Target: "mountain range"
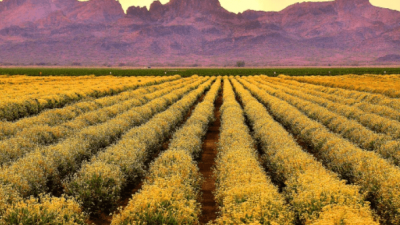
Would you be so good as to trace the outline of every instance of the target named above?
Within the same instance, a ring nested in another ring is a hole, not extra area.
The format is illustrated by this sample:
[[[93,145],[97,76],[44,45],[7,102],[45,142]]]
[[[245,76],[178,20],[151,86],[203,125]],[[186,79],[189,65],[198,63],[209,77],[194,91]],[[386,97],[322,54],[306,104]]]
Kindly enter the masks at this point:
[[[225,10],[217,0],[171,0],[166,4],[162,4],[158,1],[153,2],[149,8],[131,6],[125,14],[120,3],[114,0],[91,0],[83,2],[76,0],[3,0],[0,4],[0,65],[68,65],[97,66],[101,65],[114,66],[233,66],[238,61],[245,61],[247,66],[343,66],[400,64],[400,12],[374,6],[367,0],[337,0],[329,2],[307,2],[294,4],[279,12],[254,11],[250,10],[236,14]]]

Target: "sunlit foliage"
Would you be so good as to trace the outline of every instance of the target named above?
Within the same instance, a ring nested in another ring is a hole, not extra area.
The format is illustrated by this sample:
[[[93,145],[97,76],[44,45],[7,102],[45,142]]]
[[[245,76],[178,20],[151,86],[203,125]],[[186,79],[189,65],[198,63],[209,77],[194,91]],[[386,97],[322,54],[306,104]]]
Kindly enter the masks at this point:
[[[385,222],[396,224],[400,222],[400,214],[398,209],[400,208],[400,170],[382,158],[376,152],[369,152],[361,149],[336,134],[331,133],[325,126],[309,118],[293,106],[286,102],[264,92],[256,85],[247,82],[243,82],[244,86],[250,90],[253,94],[263,93],[265,97],[258,99],[268,107],[273,115],[284,125],[288,127],[293,133],[297,135],[308,145],[312,148],[312,152],[322,161],[327,168],[339,174],[342,178],[346,179],[350,182],[360,186],[362,192],[366,192],[370,199],[381,216],[380,219]]]
[[[280,183],[286,185],[283,192],[286,198],[295,210],[297,220],[304,224],[315,224],[317,220],[319,224],[334,224],[338,221],[345,221],[340,224],[355,224],[351,222],[357,220],[365,224],[377,224],[373,219],[373,215],[368,202],[364,201],[364,196],[360,195],[358,186],[346,185],[345,180],[340,180],[336,174],[324,168],[322,164],[316,160],[313,156],[307,153],[298,145],[290,134],[277,122],[270,116],[265,107],[256,99],[240,84],[234,79],[231,80],[243,104],[247,116],[254,130],[254,135],[260,143],[264,153],[264,162],[274,175],[275,180]],[[260,98],[265,97],[262,92],[254,94]],[[352,213],[343,213],[343,211],[351,211]]]
[[[145,163],[154,152],[161,148],[162,142],[173,133],[174,129],[184,118],[190,108],[202,94],[207,89],[208,89],[215,78],[211,78],[201,85],[197,82],[193,85],[187,85],[186,88],[193,91],[189,92],[181,99],[162,112],[156,115],[146,123],[138,127],[133,128],[123,135],[119,142],[96,155],[89,163],[85,163],[81,170],[73,176],[71,180],[66,180],[66,193],[73,195],[79,200],[83,202],[85,210],[92,212],[99,210],[105,211],[113,209],[120,197],[121,190],[127,183],[127,181],[133,181],[135,178],[143,176],[145,171]],[[164,99],[166,101],[163,105],[160,98],[159,106],[160,108],[167,104],[168,99]]]
[[[32,77],[20,76],[14,77],[0,76],[0,94],[2,97],[0,104],[0,120],[4,120],[12,121],[27,116],[39,113],[45,109],[62,107],[69,103],[92,97],[99,97],[116,94],[121,92],[141,86],[159,82],[167,78],[146,78],[142,83],[140,77],[130,77],[118,78],[109,76],[99,77],[89,76],[85,76],[77,78],[67,77],[58,77],[54,78],[48,77]]]
[[[219,148],[215,172],[217,178],[216,185],[216,199],[220,206],[220,215],[214,223],[218,224],[292,224],[294,221],[294,215],[286,204],[283,196],[278,192],[278,188],[274,186],[258,161],[256,149],[254,147],[255,142],[251,136],[248,128],[245,123],[244,113],[241,107],[235,98],[235,94],[228,78],[224,78],[223,99],[223,104],[221,107],[221,122]]]
[[[214,83],[202,102],[197,105],[190,117],[185,123],[173,136],[168,149],[163,153],[152,163],[141,192],[134,195],[125,209],[118,215],[114,217],[112,224],[199,224],[198,220],[200,212],[199,194],[202,178],[200,174],[195,160],[199,155],[201,151],[202,139],[206,133],[208,124],[212,122],[214,118],[214,102],[221,86],[221,79],[219,79]]]

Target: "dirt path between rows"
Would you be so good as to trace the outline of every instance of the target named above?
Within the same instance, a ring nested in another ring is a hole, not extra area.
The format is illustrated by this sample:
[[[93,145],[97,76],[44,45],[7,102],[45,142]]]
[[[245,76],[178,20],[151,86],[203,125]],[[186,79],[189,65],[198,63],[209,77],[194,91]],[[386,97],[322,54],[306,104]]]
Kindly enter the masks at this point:
[[[216,119],[209,127],[204,140],[202,147],[202,154],[198,165],[201,173],[205,179],[202,185],[201,189],[202,197],[200,202],[202,207],[202,213],[200,217],[200,224],[205,224],[211,221],[214,221],[217,217],[218,207],[214,197],[215,188],[215,178],[213,175],[213,168],[215,164],[215,160],[217,155],[217,144],[219,140],[219,130],[221,125],[220,116],[220,108],[222,104],[222,90],[221,90],[217,99],[216,98],[215,106],[214,115]]]

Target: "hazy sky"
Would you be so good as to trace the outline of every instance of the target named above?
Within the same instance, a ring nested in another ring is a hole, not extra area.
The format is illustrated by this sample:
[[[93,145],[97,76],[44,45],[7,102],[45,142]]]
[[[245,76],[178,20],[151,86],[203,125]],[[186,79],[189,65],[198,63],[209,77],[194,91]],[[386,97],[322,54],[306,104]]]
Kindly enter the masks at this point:
[[[279,11],[290,5],[300,1],[292,0],[220,0],[221,5],[226,9],[233,12],[237,13],[238,12],[242,12],[248,9],[268,11]],[[393,9],[400,11],[400,0],[370,0],[371,4],[381,7]],[[145,6],[149,7],[153,0],[119,0],[125,11],[130,5],[141,6]],[[160,2],[164,4],[170,1],[168,0],[160,0]],[[328,0],[309,0],[312,1],[330,1]]]

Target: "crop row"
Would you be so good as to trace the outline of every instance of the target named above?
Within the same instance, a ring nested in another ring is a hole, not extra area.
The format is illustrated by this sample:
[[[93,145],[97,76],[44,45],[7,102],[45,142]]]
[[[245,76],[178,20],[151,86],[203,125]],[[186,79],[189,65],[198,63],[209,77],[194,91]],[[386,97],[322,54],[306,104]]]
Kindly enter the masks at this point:
[[[75,79],[71,77],[66,77],[62,79],[48,79],[39,78],[33,79],[29,77],[22,76],[21,80],[19,76],[6,78],[0,76],[0,87],[5,101],[20,99],[47,99],[51,96],[61,95],[65,94],[69,95],[75,92],[86,92],[90,90],[99,90],[110,87],[109,83],[113,86],[121,84],[117,86],[123,87],[123,82],[136,82],[142,78],[139,77],[133,77],[125,80],[117,79],[111,76],[107,76],[99,78],[92,76],[86,76]],[[92,96],[96,98],[96,93]]]
[[[217,78],[219,79],[214,83],[202,102],[198,104],[190,117],[182,127],[174,134],[169,146],[168,150],[163,153],[152,163],[143,185],[141,191],[133,196],[128,205],[121,213],[113,218],[112,224],[131,224],[135,223],[142,224],[198,224],[198,220],[200,212],[200,205],[197,200],[199,199],[199,190],[202,179],[195,160],[199,155],[202,149],[202,140],[206,133],[209,124],[214,118],[214,102],[221,86],[221,78]]]
[[[329,94],[331,94],[347,98],[354,99],[357,101],[380,105],[385,106],[392,108],[396,110],[400,110],[400,100],[395,98],[391,98],[380,94],[374,94],[366,92],[357,91],[339,88],[335,88],[316,85],[313,85],[313,89]],[[301,81],[297,82],[298,83],[303,84],[307,84],[309,83],[301,83]],[[308,89],[311,86],[307,86]]]
[[[400,165],[400,143],[397,139],[393,140],[389,135],[378,134],[366,128],[362,125],[355,121],[330,111],[326,108],[312,102],[304,100],[302,99],[310,99],[315,98],[302,92],[288,89],[279,85],[264,85],[260,84],[263,90],[270,94],[283,100],[296,107],[310,118],[322,123],[332,131],[348,139],[362,148],[368,150],[373,150],[385,158],[397,165]],[[285,93],[286,92],[303,98],[299,98]]]
[[[89,84],[91,89],[99,89],[107,87],[107,82],[114,79],[110,77],[97,78],[92,76],[84,76],[77,79],[74,79],[70,77],[66,77],[61,79],[52,79],[47,77],[41,78],[35,78],[24,76],[9,76],[11,77],[0,76],[0,85],[1,91],[5,101],[18,99],[22,98],[27,99],[32,98],[32,97],[37,99],[46,98],[49,96],[53,96],[65,93],[67,94],[71,94],[70,90],[73,88],[76,91],[82,91],[87,90],[88,86],[86,85]],[[135,82],[138,78],[134,78],[130,80]],[[115,81],[111,81],[111,83],[115,83]]]
[[[363,97],[366,93],[354,91],[350,91],[356,93],[349,95],[342,94],[345,90],[338,88],[332,88],[305,83],[300,83],[296,81],[281,79],[273,80],[269,79],[268,81],[273,82],[278,82],[281,84],[296,90],[300,90],[305,93],[324,98],[332,101],[338,103],[357,107],[362,110],[369,113],[373,113],[387,118],[395,120],[400,121],[400,112],[394,108],[396,108],[396,104],[393,104],[398,100],[394,99],[390,99],[390,101],[374,101],[374,104],[357,97],[360,93]],[[352,98],[352,96],[356,96],[356,98]],[[400,103],[400,101],[397,102]]]
[[[307,94],[300,91],[292,90],[289,88],[285,88],[285,91],[291,94],[313,102],[341,115],[342,115],[350,119],[355,120],[364,126],[370,128],[371,130],[391,136],[394,138],[400,138],[400,122],[395,120],[390,119],[374,114],[366,112],[354,106],[350,106],[338,103],[333,102],[324,98],[319,97]],[[272,85],[265,81],[261,80],[261,83]],[[283,89],[282,85],[279,85],[279,88]]]
[[[78,101],[90,97],[96,97],[96,98],[104,96],[111,95],[142,86],[171,80],[171,77],[161,77],[159,78],[143,78],[143,82],[136,79],[131,79],[132,81],[125,83],[121,83],[122,79],[111,79],[106,83],[101,84],[97,87],[91,85],[90,80],[85,84],[86,88],[82,90],[71,90],[57,94],[49,93],[45,90],[40,91],[49,94],[42,96],[30,95],[25,95],[18,97],[6,99],[2,100],[0,104],[0,120],[6,120],[11,121],[41,112],[45,109],[61,107],[69,103]],[[176,77],[172,78],[176,80]],[[39,85],[38,89],[41,89]]]
[[[215,170],[216,180],[216,188],[215,197],[217,202],[220,206],[220,215],[214,223],[219,224],[293,224],[294,216],[286,204],[283,196],[279,193],[278,188],[274,186],[265,172],[258,160],[258,154],[255,148],[255,143],[250,134],[249,129],[246,125],[243,110],[235,98],[235,94],[229,80],[226,76],[224,79],[223,104],[221,107],[221,119],[220,138]]]
[[[300,138],[308,145],[312,147],[312,151],[316,156],[329,169],[337,173],[343,178],[354,184],[360,185],[361,191],[367,193],[367,199],[371,201],[374,207],[380,215],[383,222],[392,224],[396,224],[400,223],[400,214],[398,210],[400,207],[400,172],[398,167],[392,165],[374,152],[365,151],[359,148],[348,141],[335,134],[331,133],[326,127],[319,123],[310,119],[296,108],[288,103],[264,92],[265,96],[262,98],[257,94],[264,91],[254,85],[244,80],[253,80],[252,79],[243,79],[243,85],[253,93],[270,111],[281,123],[289,128],[296,135]]]
[[[169,137],[177,125],[184,120],[186,114],[196,101],[211,85],[215,78],[211,78],[199,87],[186,95],[180,100],[171,106],[166,110],[156,115],[146,123],[138,127],[133,128],[122,136],[121,140],[116,144],[102,151],[89,162],[83,164],[80,170],[72,177],[64,182],[67,194],[73,196],[79,201],[83,203],[83,208],[87,211],[92,212],[112,210],[121,196],[121,192],[128,182],[132,182],[137,178],[143,176],[145,171],[145,162],[148,161],[153,152],[161,148],[161,146],[165,139]]]
[[[48,109],[36,116],[28,117],[23,118],[15,122],[7,121],[0,121],[0,140],[6,139],[20,132],[24,129],[39,125],[42,126],[46,125],[51,126],[55,126],[74,119],[79,116],[88,112],[111,106],[122,101],[127,100],[135,96],[148,93],[153,92],[173,84],[177,84],[183,82],[178,76],[173,76],[168,80],[164,80],[156,83],[162,83],[158,85],[147,86],[153,83],[148,83],[137,89],[128,90],[120,93],[118,95],[108,96],[96,99],[90,99],[86,101],[82,101],[60,108]]]
[[[320,85],[330,87],[335,87],[352,90],[379,94],[384,95],[391,98],[396,98],[400,97],[400,90],[398,90],[399,76],[395,75],[391,76],[380,76],[373,75],[355,76],[348,75],[341,77],[322,77],[318,76],[300,77],[286,77],[284,78],[292,79],[297,81]],[[381,82],[385,79],[385,77],[389,80],[385,83]]]
[[[140,107],[135,107],[102,124],[85,128],[77,134],[55,145],[29,153],[24,157],[18,160],[10,166],[2,168],[0,172],[0,180],[3,185],[10,185],[23,197],[57,189],[64,177],[76,171],[80,168],[82,161],[90,157],[101,149],[110,145],[119,139],[121,135],[133,127],[144,123],[156,114],[163,111],[174,102],[178,100],[189,91],[194,89],[209,78],[202,78],[183,88],[175,90],[164,96],[155,99]]]
[[[263,160],[266,166],[273,175],[274,181],[285,185],[283,193],[295,212],[296,220],[303,224],[334,224],[338,221],[346,221],[346,224],[353,224],[361,222],[364,224],[377,224],[373,219],[372,213],[369,207],[369,203],[363,200],[364,196],[359,194],[359,187],[347,184],[344,180],[340,180],[336,174],[328,170],[310,154],[306,153],[295,141],[291,135],[277,122],[270,115],[265,107],[255,98],[236,80],[231,80],[244,106],[244,110],[254,130],[254,136],[260,144],[264,153]],[[255,90],[259,98],[268,98],[263,91]],[[239,81],[244,82],[240,78]]]
[[[130,99],[123,101],[116,101],[114,105],[102,108],[85,113],[77,117],[73,120],[53,127],[37,125],[26,129],[14,136],[15,137],[0,142],[0,164],[8,163],[37,148],[42,148],[47,145],[53,144],[72,135],[77,133],[84,128],[90,126],[95,126],[93,125],[104,123],[118,115],[130,109],[144,104],[151,100],[166,94],[177,88],[182,88],[190,82],[183,79],[175,85],[167,83],[165,87],[163,84],[161,89],[152,93],[132,95]]]

